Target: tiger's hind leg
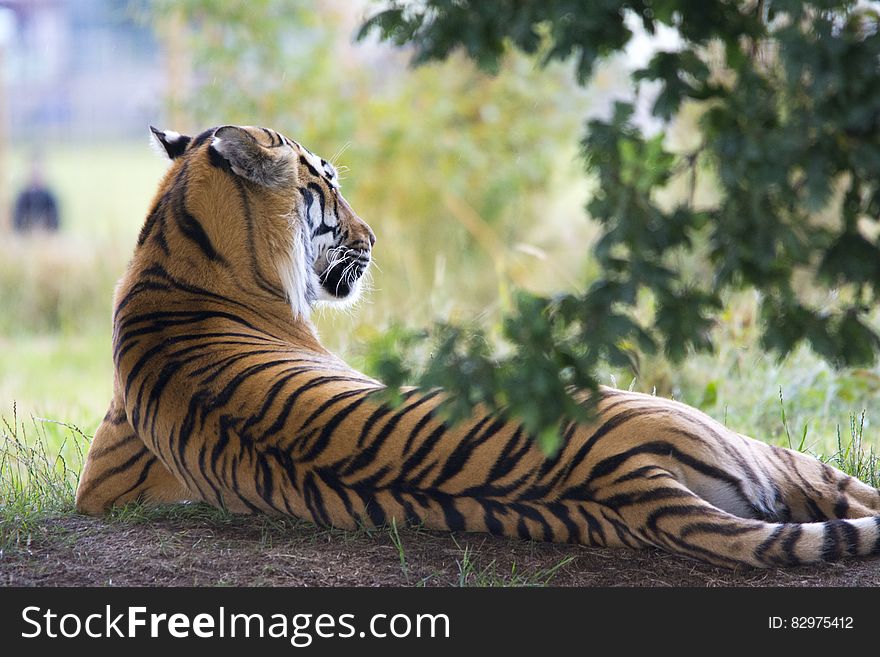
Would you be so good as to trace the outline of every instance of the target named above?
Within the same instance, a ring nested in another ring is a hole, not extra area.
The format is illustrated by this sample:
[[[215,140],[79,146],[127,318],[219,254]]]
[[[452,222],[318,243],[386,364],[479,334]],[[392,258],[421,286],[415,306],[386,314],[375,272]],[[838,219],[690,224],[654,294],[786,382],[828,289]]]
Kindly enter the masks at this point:
[[[146,446],[130,425],[122,408],[113,401],[90,446],[76,492],[76,507],[79,512],[91,515],[103,514],[113,507],[137,500],[154,503],[181,502],[192,498],[191,493],[183,486]]]
[[[674,553],[728,568],[786,566],[833,561],[845,556],[866,556],[880,554],[880,516],[828,520],[816,522],[773,522],[740,516],[715,506],[689,488],[672,472],[663,467],[640,468],[639,476],[626,478],[629,490],[622,486],[602,500],[612,512],[618,515],[629,530],[647,543]]]
[[[791,520],[800,522],[880,516],[880,491],[809,455],[788,449],[761,444],[761,448],[766,461],[766,470],[777,484],[782,502]]]

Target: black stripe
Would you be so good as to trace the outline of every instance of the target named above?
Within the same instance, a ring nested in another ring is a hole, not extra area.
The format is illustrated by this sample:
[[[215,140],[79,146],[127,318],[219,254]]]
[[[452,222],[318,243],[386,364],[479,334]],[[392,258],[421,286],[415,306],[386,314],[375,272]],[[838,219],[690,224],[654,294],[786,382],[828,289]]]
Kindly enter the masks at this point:
[[[410,432],[404,445],[402,454],[405,456],[409,453],[417,437],[428,423],[435,418],[434,409],[431,409],[423,415]]]
[[[392,406],[385,404],[377,407],[375,411],[371,414],[363,424],[357,440],[355,444],[358,449],[362,448],[366,439],[366,438],[376,421],[382,417],[392,412]]]
[[[305,216],[308,220],[310,213],[310,209],[314,201],[314,197],[310,190],[306,188],[300,188],[299,191],[303,199],[304,204],[305,208]]]
[[[820,554],[820,558],[825,561],[836,561],[841,555],[840,535],[838,531],[839,523],[844,521],[834,520],[823,523],[824,535],[823,543]]]
[[[253,213],[247,191],[243,181],[236,176],[232,177],[242,206],[247,234],[247,244],[250,260],[250,270],[254,275],[254,279],[258,287],[273,297],[277,298],[286,299],[286,293],[276,280],[269,276],[263,271],[261,259],[257,254],[254,236],[254,224]]]
[[[839,529],[840,529],[846,544],[846,555],[854,555],[858,554],[858,550],[860,534],[858,529],[853,525],[851,523],[841,519]]]
[[[782,536],[785,530],[786,525],[780,525],[771,532],[769,536],[756,547],[754,551],[754,555],[757,560],[761,562],[766,562],[767,558],[767,553]],[[720,533],[716,528],[713,533]],[[683,539],[686,535],[682,533],[681,535]]]
[[[658,524],[661,519],[669,517],[687,517],[696,515],[703,516],[707,515],[707,510],[705,504],[695,496],[693,496],[694,504],[671,505],[665,506],[655,510],[649,514],[645,522],[645,527],[654,532],[658,532]]]
[[[806,497],[805,500],[805,504],[810,514],[810,519],[815,522],[820,521],[824,521],[828,519],[828,517],[819,507],[813,499]]]
[[[103,458],[123,447],[128,445],[132,442],[138,443],[142,441],[140,439],[135,433],[126,433],[123,437],[118,439],[112,445],[98,448],[92,447],[89,452],[89,455],[91,459]]]
[[[131,486],[123,492],[117,496],[114,502],[127,495],[141,486],[147,479],[151,470],[157,463],[156,459],[152,458],[145,463],[139,475]],[[140,495],[143,496],[143,490]]]
[[[215,479],[207,476],[205,459],[208,449],[208,445],[206,441],[200,446],[197,462],[197,470],[210,487],[214,495],[215,505],[222,508],[223,504],[223,497],[219,487]]]
[[[625,545],[632,548],[637,548],[645,546],[645,542],[633,535],[630,529],[619,520],[611,516],[604,510],[600,509],[603,519],[614,529],[618,539]]]
[[[389,491],[394,499],[403,509],[405,515],[404,519],[407,525],[414,526],[420,525],[422,523],[422,519],[406,496],[396,491]]]
[[[551,503],[545,508],[565,526],[567,533],[566,542],[571,543],[580,543],[580,533],[579,529],[570,516],[568,508],[565,504],[555,503]]]
[[[632,409],[620,413],[610,418],[597,428],[573,456],[569,461],[564,471],[564,479],[567,479],[573,470],[584,461],[586,457],[599,440],[615,429],[630,421],[643,415],[645,411],[642,409]]]
[[[539,479],[547,476],[554,467],[560,463],[564,450],[570,443],[572,437],[578,426],[577,422],[567,422],[565,427],[560,427],[560,432],[562,439],[558,448],[554,454],[544,460],[538,472]]]
[[[536,523],[541,527],[541,534],[540,539],[549,542],[554,539],[552,528],[548,522],[541,513],[540,510],[535,508],[530,505],[521,503],[512,503],[508,505],[511,510],[519,515],[523,518],[531,520]]]
[[[645,465],[620,476],[614,480],[613,484],[618,484],[637,479],[646,479],[650,480],[662,477],[675,478],[667,470],[663,470],[659,466],[653,465]]]
[[[315,522],[321,524],[328,526],[333,525],[326,511],[325,505],[319,489],[314,480],[314,474],[308,473],[305,478],[303,485],[304,496],[304,500]]]
[[[366,510],[369,518],[373,526],[380,527],[386,523],[387,517],[383,508],[376,498],[374,497],[366,504]]]
[[[269,137],[270,141],[270,147],[277,147],[283,143],[277,133],[273,131],[263,127],[259,128]]]
[[[242,361],[261,356],[279,357],[272,362],[285,368],[283,373],[297,373],[314,371],[316,367],[310,366],[291,367],[289,363],[279,352],[278,348],[264,349],[253,349],[254,345],[263,344],[263,341],[249,342],[236,343],[247,346],[245,350],[218,358],[214,361],[209,361],[204,365],[190,371],[190,377],[194,379],[199,378],[198,383],[203,386],[211,384],[219,377],[237,365]],[[209,356],[211,351],[216,351],[217,345],[237,344],[233,341],[214,341],[203,344],[204,356]]]
[[[197,391],[190,399],[187,410],[180,428],[177,433],[176,447],[173,433],[167,437],[167,444],[170,451],[170,456],[175,465],[175,469],[180,475],[192,483],[194,488],[199,492],[203,492],[201,488],[186,465],[185,450],[196,428],[202,429],[206,412],[206,402],[208,395],[206,391]],[[136,408],[141,407],[138,402]]]
[[[310,462],[319,456],[329,444],[334,432],[341,423],[349,417],[349,414],[367,399],[366,396],[358,399],[337,412],[323,428],[314,443],[305,454],[296,459],[300,462]]]
[[[488,500],[480,500],[484,511],[484,523],[488,532],[495,535],[504,535],[504,529],[503,525],[495,515],[495,511],[501,511],[504,507],[499,503]]]
[[[584,508],[584,503],[576,505],[580,516],[587,522],[587,538],[588,544],[604,546],[607,545],[607,539],[601,523],[591,514]]]
[[[213,127],[204,131],[194,138],[191,145],[191,149],[195,150],[203,144],[210,138],[213,136],[218,127]]]
[[[280,377],[269,389],[266,393],[262,406],[258,412],[249,416],[247,420],[243,426],[243,430],[248,430],[255,425],[262,421],[266,416],[276,399],[285,387],[292,379],[301,374],[308,372],[314,372],[315,368],[306,366],[294,367],[289,367],[295,362],[301,362],[301,358],[294,361],[288,361],[288,369],[281,373]]]
[[[113,476],[124,472],[134,466],[134,464],[145,456],[150,454],[146,446],[141,446],[141,448],[125,461],[115,467],[104,470],[102,479],[105,480]]]
[[[173,361],[166,362],[156,377],[147,399],[145,412],[151,417],[150,432],[153,436],[156,434],[155,430],[159,415],[159,411],[160,398],[165,389],[171,382],[174,377],[184,364],[181,361]]]
[[[230,439],[231,430],[233,430],[236,419],[231,416],[223,413],[219,418],[218,422],[219,428],[217,440],[214,445],[211,456],[210,465],[211,472],[218,481],[222,479],[218,468],[220,459],[229,443]]]
[[[215,394],[212,399],[212,405],[216,408],[220,408],[226,405],[240,386],[244,384],[248,379],[262,371],[285,364],[284,361],[272,361],[270,360],[247,367],[236,374],[219,393]]]
[[[465,436],[449,456],[437,478],[432,483],[433,487],[438,487],[463,471],[474,450],[483,442],[500,431],[505,425],[504,420],[497,420],[486,426],[491,417],[487,415],[474,426]]]
[[[320,175],[318,172],[308,161],[302,154],[299,159],[301,165],[304,165],[313,176],[320,179]]]
[[[365,449],[350,464],[343,474],[350,475],[369,464],[369,461],[373,459],[387,439],[392,433],[402,419],[408,414],[428,402],[436,396],[437,392],[433,392],[419,398],[413,403],[395,412]]]
[[[788,524],[788,535],[782,543],[781,550],[786,560],[788,565],[798,565],[802,562],[795,553],[795,549],[800,538],[803,532],[802,528],[800,524]]]
[[[256,486],[257,492],[270,508],[282,513],[283,511],[274,504],[274,497],[276,488],[275,481],[270,462],[264,458],[259,458],[258,462],[258,475],[256,478]]]
[[[241,488],[238,481],[238,476],[239,466],[238,461],[235,461],[229,469],[232,476],[232,485],[228,488],[236,494],[237,498],[254,514],[260,513],[261,509],[255,505],[249,500],[237,492],[242,489]]]
[[[458,510],[455,505],[455,499],[451,496],[439,494],[436,498],[443,512],[445,524],[450,531],[462,531],[466,529],[466,525],[464,517]]]
[[[321,415],[330,407],[344,400],[356,395],[363,394],[368,394],[374,390],[371,387],[366,389],[357,389],[349,390],[339,393],[334,394],[314,411],[299,425],[307,429],[311,423]]]
[[[674,553],[683,554],[707,562],[733,569],[741,565],[750,565],[746,560],[727,556],[712,549],[693,544],[682,540],[676,535],[666,532],[662,532],[663,541],[655,544],[659,547],[662,547]]]
[[[744,502],[749,505],[750,500],[743,490],[741,482],[735,477],[725,471],[708,464],[680,450],[671,443],[666,441],[652,441],[637,446],[626,451],[604,459],[595,465],[586,478],[586,483],[568,489],[562,495],[568,497],[581,497],[584,489],[589,488],[594,479],[611,474],[631,458],[644,454],[661,455],[675,460],[703,474],[722,481],[733,487]]]
[[[531,488],[527,495],[518,495],[515,493],[532,479],[533,473],[527,470],[516,479],[509,484],[503,485],[484,483],[467,488],[461,491],[460,495],[469,496],[480,498],[493,497],[504,498],[513,497],[518,501],[542,501],[547,498],[538,498],[531,495]]]
[[[310,182],[306,185],[308,189],[313,191],[317,196],[319,200],[322,221],[325,214],[325,210],[326,200],[324,191],[321,186],[314,182]]]
[[[199,220],[181,205],[176,216],[177,224],[184,236],[196,244],[207,258],[213,262],[217,262],[226,263],[226,260],[217,252],[204,228]]]
[[[321,467],[314,470],[317,477],[331,490],[336,494],[343,503],[347,514],[351,517],[355,519],[355,512],[349,496],[349,491],[343,486],[338,477],[338,473],[333,467]]]
[[[288,396],[282,409],[275,421],[264,433],[266,435],[271,435],[280,431],[284,428],[294,405],[301,395],[314,388],[335,382],[342,382],[363,383],[363,379],[356,378],[348,376],[336,376],[319,376],[302,385]]]
[[[616,511],[632,505],[671,499],[683,499],[681,498],[693,499],[694,495],[691,491],[683,489],[679,487],[669,486],[671,487],[655,487],[643,492],[627,493],[620,493],[607,498],[597,498],[596,501]]]
[[[523,434],[522,428],[520,425],[507,442],[502,448],[497,458],[490,468],[485,481],[490,482],[495,481],[502,478],[511,472],[519,463],[522,457],[531,447],[530,442],[531,438],[527,438],[524,444],[518,449],[515,448],[522,438]]]
[[[208,290],[202,287],[183,282],[171,275],[160,264],[154,264],[141,273],[141,277],[152,277],[160,279],[175,289],[188,293],[201,298],[206,297],[224,305],[234,305],[258,314],[258,310],[249,304]],[[114,319],[129,302],[131,297],[136,296],[139,291],[139,286],[144,285],[144,289],[168,289],[157,287],[147,287],[147,281],[141,281],[118,303],[114,311]]]
[[[165,206],[168,195],[166,191],[159,199],[149,213],[145,222],[140,231],[137,241],[137,247],[142,246],[148,238],[160,216],[165,210]]]
[[[409,477],[410,482],[415,483],[419,479],[410,477],[410,473],[414,472],[434,450],[437,442],[443,438],[448,430],[447,425],[442,421],[428,436],[422,444],[401,466],[399,478],[405,480]],[[422,472],[422,476],[425,476],[427,470]]]

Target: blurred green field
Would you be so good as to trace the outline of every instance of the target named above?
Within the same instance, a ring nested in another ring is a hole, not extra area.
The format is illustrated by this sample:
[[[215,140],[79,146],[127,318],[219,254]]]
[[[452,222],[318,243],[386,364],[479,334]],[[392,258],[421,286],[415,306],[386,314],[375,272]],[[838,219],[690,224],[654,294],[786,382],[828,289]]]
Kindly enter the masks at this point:
[[[58,195],[63,230],[58,235],[23,237],[6,233],[0,239],[0,415],[11,419],[14,404],[20,421],[32,416],[72,422],[91,434],[104,413],[112,386],[112,367],[109,348],[113,285],[123,270],[164,163],[148,149],[146,136],[142,143],[80,146],[56,146],[40,153],[47,181]],[[19,148],[10,155],[10,189],[18,190],[26,179],[34,151]]]

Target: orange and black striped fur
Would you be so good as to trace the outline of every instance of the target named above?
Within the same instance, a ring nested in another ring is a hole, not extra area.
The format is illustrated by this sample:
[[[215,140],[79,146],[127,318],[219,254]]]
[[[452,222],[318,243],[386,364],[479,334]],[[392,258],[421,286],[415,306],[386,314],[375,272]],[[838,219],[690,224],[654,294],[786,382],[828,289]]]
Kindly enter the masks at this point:
[[[370,395],[382,384],[352,369],[321,345],[309,320],[309,310],[317,301],[353,298],[370,261],[375,236],[341,196],[334,167],[276,131],[226,125],[192,138],[169,132],[153,131],[171,160],[116,295],[113,320],[114,398],[91,446],[77,492],[77,509],[94,515],[135,499],[155,503],[195,500],[241,512],[288,514],[341,528],[408,520],[436,529],[477,531],[531,539],[634,548],[653,546],[727,567],[801,564],[880,552],[880,492],[808,456],[743,437],[682,403],[611,389],[603,390],[596,424],[563,426],[564,447],[549,460],[516,422],[504,421],[476,409],[471,420],[449,427],[436,413],[441,391],[407,390],[404,405],[389,409]]]

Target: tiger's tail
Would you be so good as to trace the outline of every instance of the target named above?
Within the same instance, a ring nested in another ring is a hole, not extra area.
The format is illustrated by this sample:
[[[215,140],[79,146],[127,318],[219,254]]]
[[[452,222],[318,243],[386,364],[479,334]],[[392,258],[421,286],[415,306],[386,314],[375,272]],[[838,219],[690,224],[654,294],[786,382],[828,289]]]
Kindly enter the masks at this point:
[[[846,519],[837,519],[815,522],[783,522],[777,523],[739,517],[716,507],[695,494],[680,482],[666,482],[667,487],[678,488],[677,494],[651,505],[638,505],[617,511],[625,520],[641,528],[641,538],[652,545],[680,554],[729,568],[746,565],[761,568],[802,565],[834,561],[847,556],[867,556],[880,554],[880,515]]]

